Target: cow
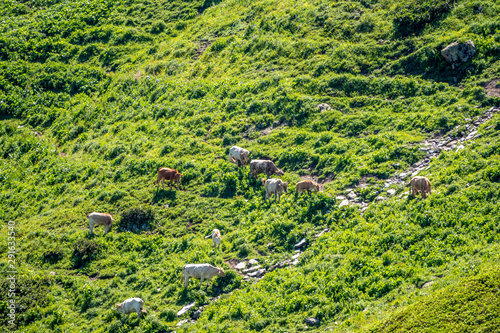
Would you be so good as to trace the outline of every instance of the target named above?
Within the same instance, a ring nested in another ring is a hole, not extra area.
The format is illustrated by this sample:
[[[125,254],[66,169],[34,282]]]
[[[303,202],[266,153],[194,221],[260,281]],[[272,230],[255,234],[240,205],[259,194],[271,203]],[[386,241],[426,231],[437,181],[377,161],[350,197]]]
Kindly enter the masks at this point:
[[[210,279],[216,276],[225,277],[225,273],[223,269],[219,267],[215,267],[207,263],[203,264],[187,264],[183,267],[182,271],[181,284],[184,280],[184,288],[187,288],[189,283],[189,279],[192,278],[196,279],[200,279],[200,289],[205,278],[207,281],[207,289],[209,284]]]
[[[281,194],[284,192],[287,193],[288,182],[284,182],[280,179],[269,179],[265,180],[264,185],[266,193],[266,197],[265,199],[270,201],[269,198],[273,193],[275,197],[274,202],[278,196],[278,201],[280,201]]]
[[[127,313],[127,321],[129,318],[131,313],[136,312],[139,318],[141,317],[141,313],[148,313],[143,309],[144,301],[140,298],[130,298],[128,299],[127,299],[123,302],[119,304],[116,304],[117,310],[118,312],[123,314],[123,321],[125,321],[125,316]]]
[[[318,193],[320,190],[320,185],[310,180],[306,180],[304,181],[298,182],[296,185],[296,193],[301,192],[307,191],[309,195],[311,195],[311,191],[315,189]]]
[[[425,177],[421,176],[416,176],[415,178],[414,176],[406,186],[410,187],[409,191],[409,195],[414,196],[416,195],[416,193],[420,192],[421,194],[422,199],[425,199],[427,195],[431,193],[431,184],[429,180]]]
[[[90,234],[93,234],[93,229],[95,225],[104,225],[105,227],[105,234],[107,234],[112,225],[113,221],[113,216],[107,213],[102,213],[94,212],[88,215],[89,223],[89,228]]]
[[[172,183],[175,181],[177,184],[177,190],[179,190],[179,183],[180,179],[183,175],[179,173],[179,171],[175,169],[166,168],[160,167],[158,170],[157,177],[157,181],[156,179],[155,185],[158,185],[158,189],[160,181],[162,185],[163,190],[164,188],[164,180],[170,181],[170,190],[172,190]]]
[[[240,162],[242,166],[245,166],[248,161],[249,156],[250,152],[247,150],[243,148],[236,146],[232,146],[229,152],[229,161],[236,163],[238,167],[240,164]]]
[[[211,234],[211,235],[206,236],[205,239],[212,238],[212,247],[219,247],[221,242],[221,235],[219,230],[214,228]]]
[[[274,174],[279,176],[283,176],[284,172],[276,167],[276,166],[272,161],[266,160],[252,160],[250,163],[250,176],[257,177],[257,175],[261,173],[265,173],[267,177],[266,178],[268,179],[270,175]]]

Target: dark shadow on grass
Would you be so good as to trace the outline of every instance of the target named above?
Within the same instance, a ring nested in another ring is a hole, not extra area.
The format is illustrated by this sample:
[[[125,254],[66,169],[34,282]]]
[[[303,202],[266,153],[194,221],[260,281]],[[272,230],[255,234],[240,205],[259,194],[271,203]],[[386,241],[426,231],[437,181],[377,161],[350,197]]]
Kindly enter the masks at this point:
[[[155,193],[152,200],[153,203],[157,203],[166,199],[172,201],[172,202],[176,201],[177,197],[177,191],[175,190],[166,190],[160,189],[156,191],[155,192]]]

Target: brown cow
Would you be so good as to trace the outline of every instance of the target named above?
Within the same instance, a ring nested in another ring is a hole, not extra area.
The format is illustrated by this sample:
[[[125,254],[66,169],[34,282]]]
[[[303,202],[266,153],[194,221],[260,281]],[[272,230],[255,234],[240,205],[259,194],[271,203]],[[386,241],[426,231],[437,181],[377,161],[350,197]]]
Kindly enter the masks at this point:
[[[298,182],[296,185],[296,192],[302,192],[307,191],[309,195],[311,195],[311,191],[315,189],[318,193],[320,190],[320,185],[310,180],[306,180],[304,181]]]
[[[179,190],[179,183],[180,179],[183,175],[179,173],[179,171],[175,169],[166,168],[160,167],[158,170],[157,179],[155,183],[158,187],[159,189],[159,185],[160,181],[164,190],[164,180],[170,181],[170,190],[172,190],[172,184],[174,180],[177,184],[177,190]]]
[[[420,176],[416,176],[415,178],[414,176],[406,186],[410,186],[409,194],[413,196],[414,196],[419,192],[421,193],[422,199],[425,199],[427,195],[431,193],[431,184],[429,180],[425,177]]]

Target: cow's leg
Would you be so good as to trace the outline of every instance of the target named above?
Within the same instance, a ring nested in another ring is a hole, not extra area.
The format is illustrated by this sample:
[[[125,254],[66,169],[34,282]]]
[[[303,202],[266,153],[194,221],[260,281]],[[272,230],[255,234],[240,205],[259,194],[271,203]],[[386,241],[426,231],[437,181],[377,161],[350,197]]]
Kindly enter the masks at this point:
[[[203,277],[201,277],[200,280],[200,288],[201,290],[203,279]]]
[[[277,197],[277,193],[275,190],[274,195],[274,202],[276,202]]]
[[[206,287],[208,290],[210,279],[211,278],[207,278],[207,287]]]
[[[123,321],[125,321],[125,312],[123,312]]]
[[[129,321],[130,316],[130,312],[127,316],[127,321]]]
[[[163,191],[164,189],[164,179],[161,180],[162,186]]]
[[[137,312],[138,317],[141,318],[140,311],[139,309]]]
[[[93,221],[90,221],[89,219],[89,228],[90,234],[93,234],[93,229],[94,225]]]
[[[109,225],[105,225],[105,235],[107,235],[109,229]]]
[[[186,277],[185,275],[184,282],[184,287],[187,288],[188,288],[189,281],[190,277]]]

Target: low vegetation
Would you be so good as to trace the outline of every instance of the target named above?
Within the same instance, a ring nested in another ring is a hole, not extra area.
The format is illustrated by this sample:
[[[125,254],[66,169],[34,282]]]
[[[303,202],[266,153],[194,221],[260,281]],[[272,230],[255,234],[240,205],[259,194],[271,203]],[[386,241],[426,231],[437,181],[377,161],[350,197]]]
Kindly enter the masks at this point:
[[[16,221],[18,279],[16,284],[18,329],[27,332],[58,331],[137,332],[192,331],[255,331],[296,332],[306,330],[369,331],[491,331],[499,319],[497,286],[499,270],[500,118],[498,114],[480,127],[477,138],[463,143],[463,149],[446,149],[419,174],[430,179],[434,191],[427,199],[408,197],[406,187],[394,183],[395,196],[388,196],[385,180],[403,172],[424,158],[423,141],[436,137],[465,138],[469,124],[500,102],[499,98],[482,87],[500,76],[498,21],[500,6],[495,1],[355,0],[336,1],[269,0],[255,1],[107,1],[9,0],[0,4],[0,216],[2,221],[0,269],[7,271],[7,221]],[[266,203],[261,180],[249,177],[249,169],[227,161],[232,144],[249,149],[252,158],[270,158],[286,174],[281,178],[291,184],[279,203]],[[307,246],[296,264],[269,272],[261,280],[245,279],[232,267],[235,262],[256,258],[265,269],[294,255],[294,245],[305,237]],[[206,263],[223,267],[227,276],[213,279],[208,289],[180,286],[180,273],[185,263]],[[452,67],[439,54],[446,45],[471,39],[477,50],[472,60]],[[148,316],[123,322],[113,306],[132,296],[144,298]],[[153,186],[160,166],[178,169],[183,175],[179,190]],[[106,237],[102,226],[95,226],[93,236],[88,233],[88,214],[94,211],[112,213],[115,223]],[[325,185],[322,193],[295,195],[296,182],[309,177]],[[350,189],[370,207],[362,212],[356,204],[339,207],[338,197]],[[7,328],[7,281],[1,281],[0,324]],[[204,239],[215,227],[222,232],[221,249],[211,249],[211,241]],[[175,326],[205,304],[199,320]],[[181,318],[176,313],[191,301],[196,306]],[[305,327],[305,318],[318,318],[319,327]],[[314,237],[327,227],[331,231]]]

